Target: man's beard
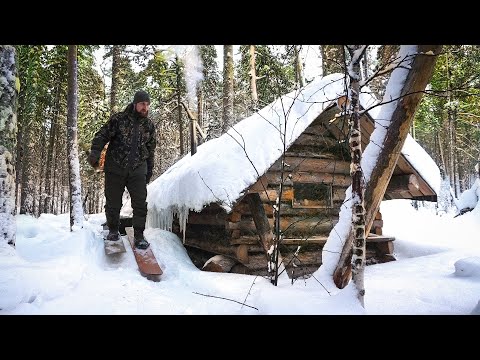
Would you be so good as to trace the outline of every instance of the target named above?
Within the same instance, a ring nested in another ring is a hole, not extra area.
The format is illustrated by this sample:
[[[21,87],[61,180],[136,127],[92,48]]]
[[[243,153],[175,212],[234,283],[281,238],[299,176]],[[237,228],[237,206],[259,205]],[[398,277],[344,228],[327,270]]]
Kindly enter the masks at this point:
[[[148,110],[144,110],[140,111],[138,111],[136,112],[140,115],[139,116],[144,118],[148,116]]]

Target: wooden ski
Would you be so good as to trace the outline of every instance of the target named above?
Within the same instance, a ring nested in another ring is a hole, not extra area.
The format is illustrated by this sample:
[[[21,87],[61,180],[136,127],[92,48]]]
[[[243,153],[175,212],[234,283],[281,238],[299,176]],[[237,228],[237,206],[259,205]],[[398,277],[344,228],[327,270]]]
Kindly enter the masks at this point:
[[[151,245],[146,249],[139,249],[135,247],[134,240],[134,232],[132,227],[125,227],[128,239],[131,246],[137,263],[141,274],[151,280],[158,280],[158,278],[163,272],[160,267],[151,249]]]

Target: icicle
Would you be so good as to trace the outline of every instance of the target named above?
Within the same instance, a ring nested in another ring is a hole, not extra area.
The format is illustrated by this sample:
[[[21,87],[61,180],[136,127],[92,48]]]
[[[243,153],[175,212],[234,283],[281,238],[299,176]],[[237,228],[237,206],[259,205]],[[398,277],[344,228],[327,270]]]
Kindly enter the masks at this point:
[[[179,220],[180,227],[180,231],[182,231],[183,237],[183,242],[185,245],[185,235],[186,225],[188,218],[189,211],[190,209],[182,206],[181,209],[177,209],[177,216]]]
[[[183,234],[183,243],[185,243],[185,237],[186,225],[188,220],[188,216],[190,209],[187,207],[183,206],[179,208],[175,206],[170,206],[166,209],[157,210],[157,208],[149,209],[147,216],[147,220],[146,224],[148,228],[158,228],[169,231],[173,231],[172,230],[173,219],[175,215],[179,220],[180,230]]]

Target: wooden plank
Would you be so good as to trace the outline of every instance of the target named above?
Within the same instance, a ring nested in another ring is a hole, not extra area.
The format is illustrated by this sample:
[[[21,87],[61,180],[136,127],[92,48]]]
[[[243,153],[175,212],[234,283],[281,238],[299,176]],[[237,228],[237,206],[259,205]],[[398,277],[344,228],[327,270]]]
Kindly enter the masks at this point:
[[[136,262],[142,275],[147,277],[154,276],[159,276],[163,273],[154,255],[150,246],[146,249],[137,249],[134,244],[134,232],[132,227],[127,227],[126,230],[128,239],[132,248]]]
[[[122,236],[120,236],[119,240],[115,241],[106,240],[106,238],[109,232],[108,230],[104,230],[102,231],[104,242],[104,250],[106,255],[111,255],[126,252],[126,248],[125,248]]]
[[[381,236],[370,233],[368,237],[367,238],[367,242],[374,243],[390,241],[394,241],[395,239],[395,237],[393,237]]]

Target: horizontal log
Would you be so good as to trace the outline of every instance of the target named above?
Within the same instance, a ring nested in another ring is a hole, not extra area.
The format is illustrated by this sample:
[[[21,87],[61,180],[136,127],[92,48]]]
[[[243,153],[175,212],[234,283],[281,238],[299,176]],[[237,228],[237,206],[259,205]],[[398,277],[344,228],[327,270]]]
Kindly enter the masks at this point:
[[[298,207],[292,208],[292,204],[286,203],[280,203],[280,216],[298,216],[302,217],[313,216],[325,216],[330,215],[334,216],[339,214],[339,207],[333,208],[302,208]]]
[[[280,212],[281,216],[302,216],[325,215],[337,215],[340,211],[339,207],[325,208],[292,208],[291,203],[285,202],[280,204]],[[244,216],[250,216],[251,212],[247,204],[241,202],[235,206],[235,211],[242,214]],[[268,217],[273,217],[273,205],[267,203],[263,203],[264,210]]]
[[[303,133],[304,134],[308,134],[325,137],[325,138],[329,138],[328,134],[329,135],[328,131],[324,125],[320,123],[315,124],[313,123],[305,129]],[[331,138],[329,139],[333,139],[336,143],[336,140]]]
[[[309,244],[324,245],[327,240],[328,236],[313,236],[308,238],[285,238],[280,242],[284,245],[304,245]],[[242,244],[249,245],[253,245],[258,244],[259,240],[258,241],[258,236],[243,236],[237,239],[233,239],[229,242],[233,245],[238,245]]]
[[[285,157],[285,162],[289,166],[285,168],[292,172],[316,172],[337,173],[349,175],[350,173],[350,162],[339,160],[318,159],[306,158],[289,157]],[[270,167],[269,171],[281,171],[281,159],[279,159]]]
[[[289,254],[283,257],[284,264],[287,269],[293,267],[294,262],[297,266],[308,265],[321,265],[321,251],[317,251],[313,252],[301,252],[294,258],[293,253]],[[267,269],[267,260],[264,254],[250,254],[249,259],[249,263],[245,265],[251,270]]]
[[[187,238],[184,245],[207,251],[214,254],[227,256],[241,263],[247,262],[249,261],[248,250],[257,253],[263,253],[263,248],[259,245],[251,245],[247,247],[239,245],[243,247],[239,250],[238,247],[234,245],[227,245],[219,244],[215,242],[203,240],[198,238]]]
[[[279,196],[279,191],[275,189],[269,189],[266,191],[259,192],[262,202],[276,202],[276,200]],[[290,202],[293,200],[293,188],[285,187],[282,193],[281,201]]]
[[[244,215],[251,215],[251,211],[249,206],[246,202],[242,201],[241,202],[237,204],[234,208],[235,211]],[[269,216],[273,216],[273,205],[266,203],[263,204],[263,205],[265,213]]]
[[[227,221],[227,214],[225,213],[208,214],[210,213],[203,214],[205,213],[190,212],[187,221],[187,223],[192,224],[213,225],[218,226],[225,226],[225,221]]]
[[[338,140],[332,137],[328,136],[317,135],[303,132],[294,142],[295,145],[310,146],[318,146],[326,148],[331,148],[338,144]]]
[[[338,158],[339,156],[332,152],[326,151],[327,150],[321,151],[318,149],[311,147],[304,146],[303,149],[298,148],[286,150],[285,156],[291,157],[308,158],[329,159],[333,159],[331,160]]]
[[[233,222],[237,222],[241,220],[242,213],[235,209],[225,218],[229,221]]]
[[[338,186],[347,187],[351,185],[351,179],[350,175],[330,173],[314,172],[285,172],[283,177],[285,185],[291,185],[295,182],[296,183],[322,183],[331,184],[334,186]],[[269,171],[264,175],[269,185],[279,185],[281,182],[281,172],[273,171]]]
[[[280,224],[281,231],[285,232],[286,236],[297,234],[314,235],[328,233],[334,225],[338,222],[338,216],[328,216],[324,217],[316,216],[308,218],[302,217],[281,217]],[[256,233],[256,228],[253,220],[248,218],[236,223],[226,222],[227,226],[227,230],[234,230],[239,229],[242,235]],[[273,230],[274,218],[268,218],[268,221]]]
[[[325,244],[328,238],[328,235],[320,236],[317,235],[306,238],[283,238],[281,242],[284,245],[294,245],[299,246],[308,244],[323,245]],[[231,239],[230,242],[233,245],[238,245],[242,244],[247,245],[255,245],[259,243],[258,236],[254,235],[255,236],[242,236],[236,239]],[[391,242],[396,239],[393,237],[375,236],[375,234],[370,234],[367,238],[367,243],[376,243]],[[253,252],[253,248],[251,251]]]

